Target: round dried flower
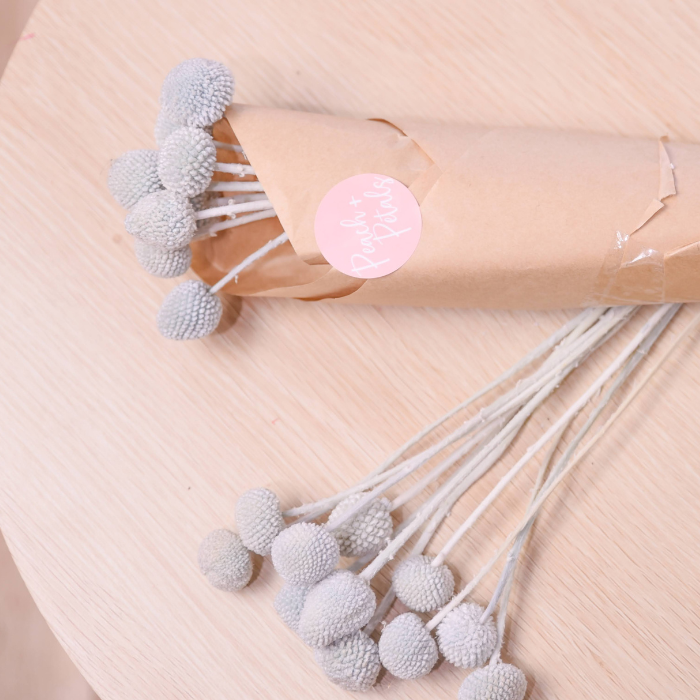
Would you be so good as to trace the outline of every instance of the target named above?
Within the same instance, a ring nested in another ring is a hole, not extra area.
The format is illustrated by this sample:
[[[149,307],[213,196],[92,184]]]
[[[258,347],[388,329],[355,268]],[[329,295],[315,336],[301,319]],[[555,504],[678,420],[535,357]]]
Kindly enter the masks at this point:
[[[337,541],[323,526],[312,523],[297,523],[283,530],[273,542],[271,550],[272,561],[276,570],[287,582],[298,585],[308,585],[313,584],[327,576],[337,566],[339,559],[339,551]]]
[[[143,198],[147,195],[163,189],[163,185],[158,174],[158,151],[154,150],[141,149],[129,151],[113,161],[110,167],[107,184],[111,194],[120,205],[127,209],[131,209]]]
[[[337,570],[312,587],[308,594],[299,620],[298,629],[299,636],[310,646],[317,648],[326,646],[361,629],[371,619],[376,607],[376,599],[373,591],[366,581],[347,570]]]
[[[399,615],[386,626],[382,632],[378,646],[381,661],[384,667],[394,676],[406,680],[422,677],[430,672],[437,662],[438,656],[438,649],[435,641],[420,618],[415,614],[410,612]]]
[[[134,206],[125,219],[125,227],[127,232],[153,246],[171,249],[181,248],[189,244],[193,237],[197,227],[194,210],[189,199],[169,190],[160,190],[144,197]]]
[[[227,106],[231,103],[235,86],[234,78],[228,68],[220,62],[199,58],[194,58],[182,62],[170,71],[163,83],[160,99],[161,106],[171,120],[182,125],[204,127],[212,124],[221,119]]]
[[[381,668],[377,646],[375,642],[362,631],[358,631],[327,646],[314,650],[315,659],[326,675],[332,682],[346,690],[356,692],[366,691],[374,685]]]
[[[235,510],[236,523],[241,538],[245,546],[250,550],[263,556],[268,556],[275,539],[285,527],[278,497],[271,490],[264,488],[257,488],[246,491],[238,498]]]
[[[198,280],[187,280],[176,287],[167,295],[159,310],[157,317],[157,323],[159,331],[164,338],[175,340],[184,340],[197,339],[210,334],[216,329],[222,314],[222,305],[220,300],[215,294],[211,294],[209,286]]]
[[[187,197],[193,197],[205,191],[212,179],[216,162],[216,150],[213,139],[210,135],[203,130],[193,127],[183,127],[174,131],[166,140],[161,149],[158,159],[158,173],[165,188]]]
[[[187,125],[173,119],[165,109],[161,109],[158,114],[154,130],[155,140],[159,147],[163,146],[167,138],[176,130]],[[202,127],[208,133],[212,134],[212,127],[211,125]]]
[[[336,529],[332,531],[339,543],[341,556],[360,557],[378,551],[385,545],[393,530],[393,525],[390,510],[390,501],[385,498],[371,500],[365,507],[349,520]],[[342,515],[367,494],[359,493],[347,497],[334,508],[328,519],[328,526],[332,528],[335,522],[339,520]]]
[[[396,594],[399,600],[412,610],[423,613],[439,609],[449,602],[453,594],[455,582],[451,570],[444,564],[437,566],[432,566],[432,557],[423,555],[410,557],[401,563],[394,572],[392,582]]]
[[[137,238],[134,242],[134,249],[137,260],[143,269],[151,275],[164,278],[172,278],[182,275],[189,269],[192,258],[192,252],[189,246],[177,249],[167,249],[154,246]]]
[[[298,631],[298,625],[302,610],[309,590],[312,586],[302,586],[285,583],[276,596],[274,602],[275,610],[289,628],[296,632]]]
[[[224,529],[217,529],[208,534],[201,543],[198,552],[198,562],[200,570],[212,586],[223,591],[238,591],[247,585],[251,578],[253,570],[250,554],[241,541],[240,537],[234,532]]]
[[[527,689],[527,681],[523,672],[513,665],[499,662],[476,670],[467,677],[459,689],[458,700],[523,700]]]
[[[437,627],[436,632],[440,651],[449,662],[461,668],[478,668],[488,661],[496,646],[498,637],[495,621],[490,616],[484,623],[480,621],[485,609],[475,603],[463,603],[450,612]]]

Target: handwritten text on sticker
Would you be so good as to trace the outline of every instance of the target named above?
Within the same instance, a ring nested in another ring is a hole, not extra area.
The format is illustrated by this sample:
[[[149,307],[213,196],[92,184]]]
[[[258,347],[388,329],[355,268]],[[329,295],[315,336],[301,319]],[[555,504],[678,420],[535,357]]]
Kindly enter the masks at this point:
[[[420,208],[415,198],[408,188],[393,178],[377,174],[362,174],[345,179],[330,189],[317,209],[315,220],[315,237],[322,254],[333,267],[346,274],[358,278],[367,279],[380,277],[390,274],[406,263],[416,249],[420,238],[422,222]]]

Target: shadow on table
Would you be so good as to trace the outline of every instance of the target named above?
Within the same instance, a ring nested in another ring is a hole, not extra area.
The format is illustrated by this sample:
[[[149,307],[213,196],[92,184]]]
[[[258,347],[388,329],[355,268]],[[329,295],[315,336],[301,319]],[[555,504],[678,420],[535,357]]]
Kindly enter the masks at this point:
[[[55,638],[37,608],[17,570],[4,540],[0,534],[0,697],[4,700],[99,700],[70,660]]]

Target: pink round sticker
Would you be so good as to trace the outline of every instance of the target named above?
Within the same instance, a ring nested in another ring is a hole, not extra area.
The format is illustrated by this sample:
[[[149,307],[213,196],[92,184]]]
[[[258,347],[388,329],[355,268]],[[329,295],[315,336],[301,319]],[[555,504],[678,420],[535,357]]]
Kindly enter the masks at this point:
[[[406,263],[416,249],[421,235],[422,219],[419,204],[406,186],[392,178],[377,174],[362,174],[345,179],[329,190],[318,207],[315,219],[315,235],[317,243],[324,257],[333,267],[346,274],[358,278],[367,279],[380,277],[390,274]]]

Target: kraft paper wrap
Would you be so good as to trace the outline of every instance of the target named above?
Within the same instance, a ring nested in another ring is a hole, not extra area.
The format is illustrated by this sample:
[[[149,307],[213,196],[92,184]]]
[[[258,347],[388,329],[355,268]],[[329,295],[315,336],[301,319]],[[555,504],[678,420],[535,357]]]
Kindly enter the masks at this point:
[[[410,120],[362,120],[233,104],[215,128],[215,138],[241,144],[279,217],[230,229],[194,245],[194,270],[211,285],[241,260],[284,229],[291,239],[224,288],[230,294],[274,296],[376,304],[538,309],[605,305],[700,301],[700,145],[587,134],[513,128],[490,128],[422,123]],[[341,180],[362,173],[381,173],[407,185],[421,206],[423,229],[418,249],[402,268],[384,277],[363,281],[344,275],[326,263],[314,239],[315,211],[327,191]],[[220,159],[236,160],[235,154],[220,152]]]

